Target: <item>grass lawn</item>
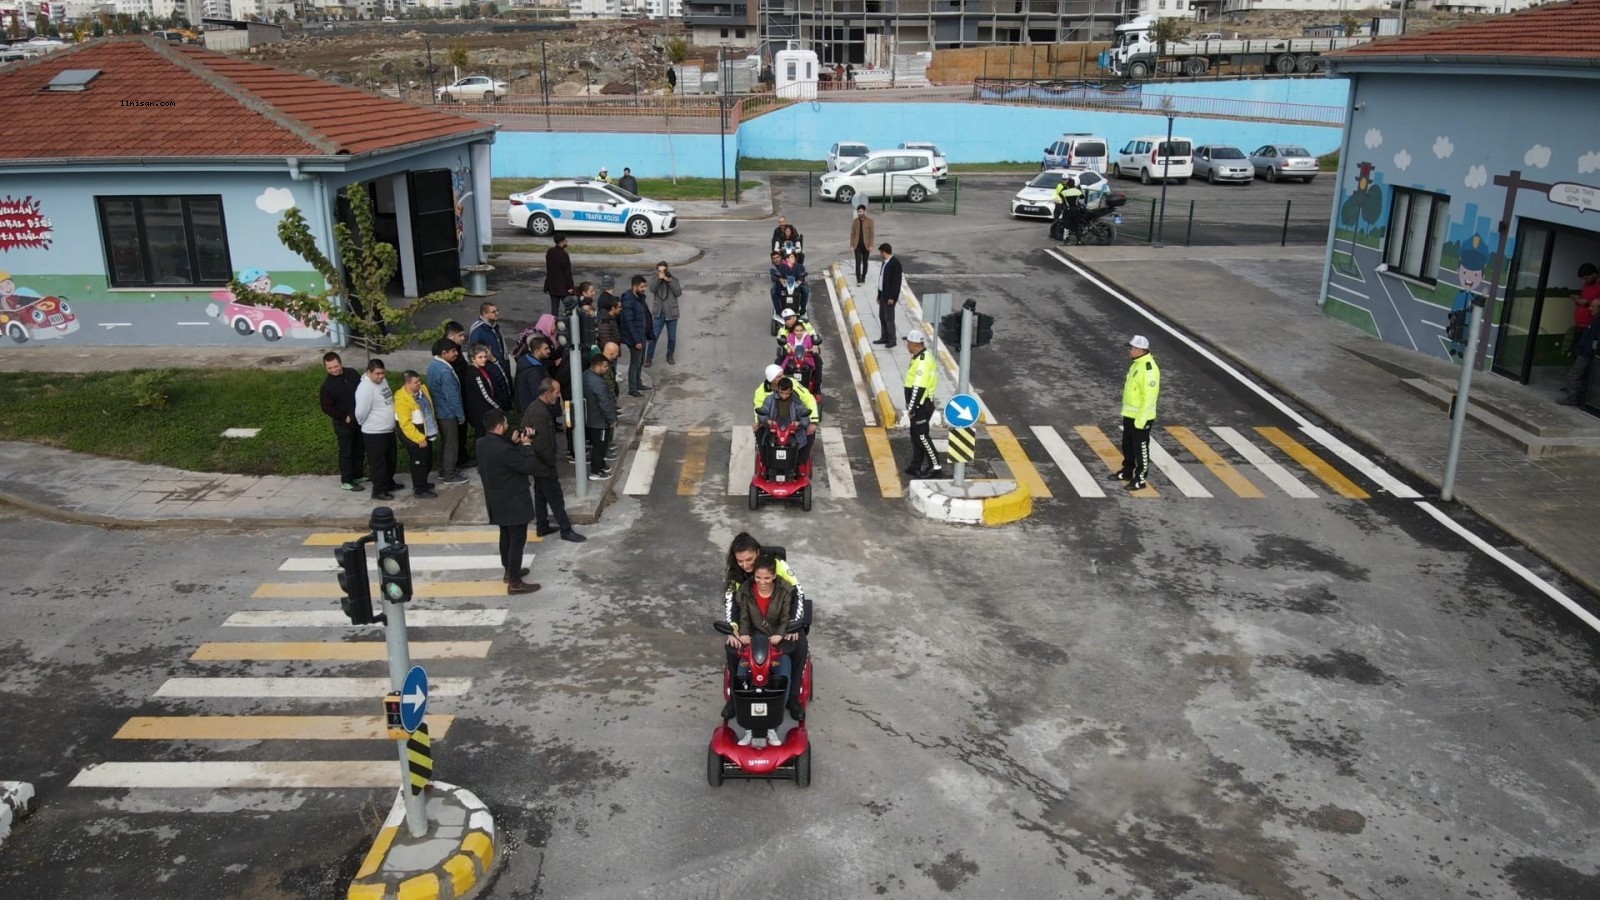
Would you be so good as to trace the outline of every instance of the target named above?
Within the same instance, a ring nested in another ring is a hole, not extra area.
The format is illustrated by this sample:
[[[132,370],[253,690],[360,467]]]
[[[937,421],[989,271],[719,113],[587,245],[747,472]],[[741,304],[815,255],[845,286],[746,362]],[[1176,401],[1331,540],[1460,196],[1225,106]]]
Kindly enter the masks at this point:
[[[679,178],[676,183],[669,179],[638,179],[639,195],[650,199],[667,201],[676,200],[697,200],[722,199],[722,183],[720,179],[698,178]],[[506,198],[512,193],[531,190],[543,184],[547,179],[527,178],[494,178],[491,185],[493,197]],[[743,190],[752,190],[760,186],[760,181],[743,180]],[[730,181],[729,190],[733,191],[733,185]]]
[[[812,172],[822,173],[826,170],[826,160],[794,159],[784,159],[745,157],[740,160],[741,171]],[[1037,173],[1040,169],[1038,161],[1027,162],[1007,161],[991,163],[951,164],[951,172],[955,174],[1013,173]]]
[[[0,420],[0,439],[28,441],[96,455],[205,472],[294,475],[338,473],[331,427],[317,404],[324,372],[319,366],[299,371],[219,370],[162,370],[169,376],[165,390],[168,399],[164,409],[137,408],[130,387],[135,379],[149,376],[135,371],[73,375],[50,373],[14,373],[0,380],[0,404],[7,412]],[[261,428],[256,438],[225,439],[220,432],[231,427]]]

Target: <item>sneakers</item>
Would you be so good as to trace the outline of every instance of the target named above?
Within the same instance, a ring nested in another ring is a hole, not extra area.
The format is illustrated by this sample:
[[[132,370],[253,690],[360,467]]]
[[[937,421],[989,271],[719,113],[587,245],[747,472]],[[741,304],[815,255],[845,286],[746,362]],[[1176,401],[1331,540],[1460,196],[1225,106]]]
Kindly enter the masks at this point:
[[[441,478],[440,483],[451,485],[468,483],[469,479],[464,475],[457,473],[447,477]]]
[[[415,499],[436,499],[439,495],[434,491],[430,489],[414,494]]]
[[[601,481],[609,479],[612,473],[609,469],[601,469],[589,474],[588,479],[592,481]]]
[[[1148,481],[1141,479],[1137,480],[1131,480],[1125,485],[1125,489],[1129,491],[1135,491],[1145,489],[1148,485]]]
[[[643,395],[642,390],[631,390],[628,392],[628,396],[633,397],[642,397]]]
[[[395,498],[393,494],[385,491],[372,494],[370,499],[385,501],[391,501]]]
[[[778,729],[772,729],[767,732],[766,739],[769,746],[775,747],[779,747],[783,745],[783,737]]]
[[[740,738],[737,745],[747,747],[751,745],[754,735],[753,731],[746,731]]]
[[[675,356],[669,355],[667,358],[667,363],[670,365],[675,365]]]
[[[606,452],[603,459],[607,462],[613,462],[619,459],[620,453],[615,449],[611,449]]]
[[[1113,480],[1127,481],[1131,479],[1131,474],[1125,471],[1118,471],[1112,475]]]
[[[343,491],[352,492],[360,489],[358,484],[353,482],[341,482],[340,487]]]

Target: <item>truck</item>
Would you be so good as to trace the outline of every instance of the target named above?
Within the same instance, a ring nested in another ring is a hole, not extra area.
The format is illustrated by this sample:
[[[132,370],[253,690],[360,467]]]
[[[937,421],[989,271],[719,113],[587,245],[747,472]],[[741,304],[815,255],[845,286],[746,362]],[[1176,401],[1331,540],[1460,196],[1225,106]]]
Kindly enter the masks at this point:
[[[1223,39],[1192,40],[1167,43],[1161,53],[1149,33],[1155,20],[1147,15],[1115,28],[1116,41],[1109,53],[1110,67],[1121,77],[1136,80],[1158,74],[1200,76],[1213,67],[1225,65],[1258,66],[1282,74],[1315,72],[1323,67],[1319,54],[1355,46],[1370,41],[1371,37]]]

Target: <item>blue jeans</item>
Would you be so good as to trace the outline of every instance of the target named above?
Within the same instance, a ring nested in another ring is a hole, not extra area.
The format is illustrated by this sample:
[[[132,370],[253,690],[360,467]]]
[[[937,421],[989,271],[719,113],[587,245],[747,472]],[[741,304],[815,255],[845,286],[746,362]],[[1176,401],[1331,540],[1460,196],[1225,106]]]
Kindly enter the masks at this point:
[[[664,330],[668,335],[667,350],[667,356],[671,358],[675,357],[677,319],[669,319],[665,320],[657,320],[655,331],[647,345],[646,359],[653,361],[659,337]]]

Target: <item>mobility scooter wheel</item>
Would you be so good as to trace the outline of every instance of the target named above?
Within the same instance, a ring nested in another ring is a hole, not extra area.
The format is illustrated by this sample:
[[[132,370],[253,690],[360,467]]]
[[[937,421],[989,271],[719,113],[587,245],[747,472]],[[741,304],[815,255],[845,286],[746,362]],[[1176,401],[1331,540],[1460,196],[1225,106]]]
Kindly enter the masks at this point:
[[[708,747],[707,756],[707,779],[710,786],[719,788],[723,782],[723,760],[714,748]]]
[[[809,485],[802,489],[802,494],[801,503],[803,511],[811,511],[813,503],[812,498],[812,487]]]
[[[811,783],[812,765],[812,750],[809,746],[805,751],[795,758],[795,775],[794,779],[796,786],[803,789],[809,787]]]
[[[756,485],[751,485],[749,492],[749,508],[752,510],[758,510],[760,505],[760,490]]]

